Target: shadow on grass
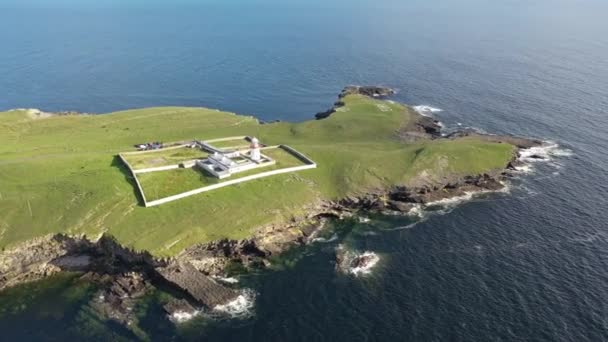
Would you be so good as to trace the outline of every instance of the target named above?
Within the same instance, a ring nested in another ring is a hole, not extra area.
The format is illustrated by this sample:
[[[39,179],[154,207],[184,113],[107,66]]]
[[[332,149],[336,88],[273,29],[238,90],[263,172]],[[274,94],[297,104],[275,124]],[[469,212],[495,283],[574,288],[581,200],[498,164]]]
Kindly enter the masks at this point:
[[[131,172],[127,166],[121,161],[120,157],[116,155],[112,158],[111,166],[118,169],[123,175],[126,181],[132,186],[134,195],[137,200],[139,206],[144,207],[144,201],[139,190],[136,182]]]

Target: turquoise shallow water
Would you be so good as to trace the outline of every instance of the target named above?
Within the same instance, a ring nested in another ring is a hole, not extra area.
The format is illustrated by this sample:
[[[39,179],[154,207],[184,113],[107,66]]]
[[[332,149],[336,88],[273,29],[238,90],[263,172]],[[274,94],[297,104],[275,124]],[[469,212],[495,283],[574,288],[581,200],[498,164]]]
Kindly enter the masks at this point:
[[[9,1],[0,3],[0,108],[37,107],[47,110],[75,110],[100,113],[129,108],[162,105],[182,105],[216,107],[269,119],[303,120],[328,107],[345,84],[385,84],[400,90],[394,100],[444,109],[433,114],[449,128],[472,126],[491,132],[539,137],[560,144],[550,162],[535,165],[536,170],[513,181],[510,194],[493,194],[432,215],[405,230],[412,220],[398,217],[372,217],[370,222],[349,221],[335,224],[339,239],[290,253],[279,263],[281,270],[240,277],[240,285],[256,292],[252,316],[238,319],[198,319],[178,328],[166,319],[152,297],[141,305],[141,330],[153,340],[267,340],[271,341],[382,340],[560,340],[595,341],[608,339],[608,278],[607,156],[608,140],[608,22],[603,19],[608,7],[603,1],[414,1],[347,2],[207,1],[198,3],[181,1],[174,5],[104,2],[95,5],[64,1],[53,6],[41,1]],[[0,329],[7,340],[134,339],[138,335],[115,324],[98,321],[87,304],[95,290],[68,278],[53,280],[0,295]],[[335,272],[334,248],[341,243],[353,250],[377,252],[381,259],[370,275],[359,278]]]

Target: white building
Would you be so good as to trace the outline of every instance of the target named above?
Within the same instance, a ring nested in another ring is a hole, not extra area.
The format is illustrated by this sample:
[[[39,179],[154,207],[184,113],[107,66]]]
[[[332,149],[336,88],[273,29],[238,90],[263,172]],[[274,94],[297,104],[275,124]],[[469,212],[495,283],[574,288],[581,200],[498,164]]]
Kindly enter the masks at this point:
[[[261,154],[259,142],[257,138],[252,138],[249,153],[243,153],[239,151],[223,153],[219,152],[215,152],[205,159],[196,161],[196,165],[219,179],[230,177],[232,174],[266,166],[272,165],[276,163],[273,159]]]
[[[261,160],[261,155],[259,141],[257,138],[253,137],[251,140],[250,151],[250,157],[253,161],[258,162]]]

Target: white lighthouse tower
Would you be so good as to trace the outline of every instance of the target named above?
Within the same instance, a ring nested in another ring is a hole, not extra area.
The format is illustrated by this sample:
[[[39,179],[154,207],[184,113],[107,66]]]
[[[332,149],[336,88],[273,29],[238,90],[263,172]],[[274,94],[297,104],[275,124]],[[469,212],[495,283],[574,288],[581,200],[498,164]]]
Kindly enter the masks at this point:
[[[250,157],[253,161],[257,162],[261,160],[261,155],[259,141],[257,138],[253,137],[251,140],[250,151]]]

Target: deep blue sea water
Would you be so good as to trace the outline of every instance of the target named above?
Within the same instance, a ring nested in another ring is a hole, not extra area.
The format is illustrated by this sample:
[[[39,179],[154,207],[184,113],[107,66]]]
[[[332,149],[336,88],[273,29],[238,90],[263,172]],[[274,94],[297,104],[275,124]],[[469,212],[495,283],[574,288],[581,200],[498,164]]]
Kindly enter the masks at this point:
[[[597,0],[499,0],[303,1],[251,0],[151,2],[6,0],[0,2],[0,109],[34,107],[49,111],[67,110],[100,113],[145,106],[174,105],[214,107],[267,119],[304,120],[331,105],[344,84],[384,84],[400,90],[395,99],[413,105],[429,105],[444,110],[433,114],[448,127],[471,126],[493,133],[508,133],[542,138],[559,144],[549,162],[534,164],[534,170],[512,181],[510,193],[488,195],[430,215],[412,227],[408,218],[373,216],[369,222],[348,221],[334,224],[340,239],[288,255],[283,270],[243,276],[240,284],[257,292],[251,317],[224,320],[198,319],[176,329],[151,303],[141,325],[152,340],[325,341],[468,340],[608,341],[608,80],[608,2]],[[12,293],[0,300],[10,314],[0,317],[1,335],[9,340],[112,339],[135,336],[116,325],[96,321],[86,306],[87,289],[61,281]],[[333,261],[334,249],[340,243],[353,250],[377,252],[381,259],[370,275],[357,277],[337,273]]]

